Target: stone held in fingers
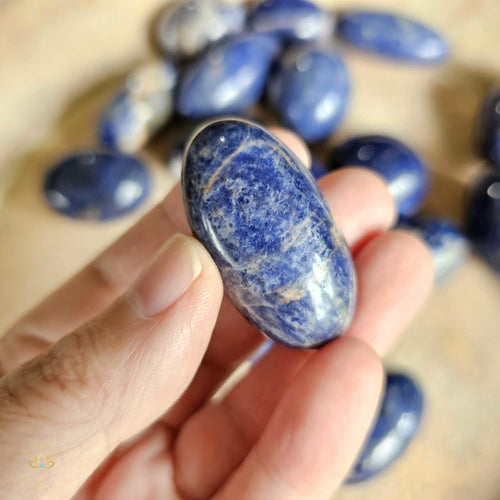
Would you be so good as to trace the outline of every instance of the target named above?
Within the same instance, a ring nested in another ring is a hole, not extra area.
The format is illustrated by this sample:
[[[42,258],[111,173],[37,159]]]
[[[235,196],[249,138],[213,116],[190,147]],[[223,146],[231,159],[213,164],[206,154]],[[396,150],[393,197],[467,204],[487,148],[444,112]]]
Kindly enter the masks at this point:
[[[196,237],[201,240],[214,259],[221,273],[226,293],[243,315],[255,326],[273,340],[294,348],[316,348],[341,335],[351,322],[355,306],[356,290],[354,269],[350,253],[343,236],[333,220],[327,205],[313,177],[288,148],[264,128],[243,119],[229,118],[212,122],[197,131],[187,146],[182,176],[183,193],[188,220]]]

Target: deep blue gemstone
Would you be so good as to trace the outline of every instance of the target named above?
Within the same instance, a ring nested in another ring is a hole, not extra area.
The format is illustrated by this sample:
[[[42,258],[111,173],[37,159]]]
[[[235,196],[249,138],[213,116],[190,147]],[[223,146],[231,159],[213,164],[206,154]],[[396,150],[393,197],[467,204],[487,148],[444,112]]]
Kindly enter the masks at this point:
[[[189,68],[181,78],[177,99],[177,109],[183,116],[194,119],[227,114],[244,112],[259,100],[264,90],[270,67],[280,48],[280,43],[274,36],[262,34],[237,36],[211,48],[205,56]]]
[[[411,149],[391,137],[375,136],[363,136],[352,138],[335,149],[332,154],[331,161],[331,169],[347,166],[361,165],[373,169],[384,177],[401,215],[411,215],[417,211],[427,194],[429,187],[429,174],[427,168]]]
[[[496,167],[500,167],[500,86],[489,92],[484,101],[477,122],[477,141],[480,153],[483,157]]]
[[[426,26],[416,21],[385,12],[367,11],[355,11],[344,14],[339,20],[337,27],[337,33],[345,40],[360,48],[403,61],[418,63],[437,63],[443,61],[448,55],[448,46],[442,37]]]
[[[375,425],[363,447],[355,466],[347,480],[348,483],[357,483],[373,477],[383,471],[399,457],[406,449],[418,431],[422,416],[424,403],[422,391],[411,378],[402,374],[389,374],[387,378],[385,392]]]
[[[318,347],[342,334],[350,324],[354,310],[356,293],[354,271],[350,253],[343,236],[335,224],[317,184],[297,158],[285,145],[263,128],[253,123],[238,119],[227,119],[209,123],[194,136],[188,146],[182,176],[183,194],[189,222],[194,233],[203,243],[214,259],[221,273],[226,293],[244,316],[256,327],[275,341],[297,348],[311,348]]]
[[[100,142],[103,146],[122,152],[134,152],[139,150],[151,137],[157,130],[167,122],[173,112],[174,104],[174,90],[177,80],[177,71],[171,63],[164,61],[150,63],[140,68],[128,77],[124,86],[103,112],[101,116],[98,128],[98,134]]]
[[[500,173],[496,172],[488,172],[485,176],[481,177],[472,188],[467,210],[468,235],[481,255],[485,258],[496,271],[500,274]]]
[[[328,173],[328,169],[314,157],[312,159],[311,173],[316,180],[318,180],[322,177]]]
[[[469,245],[467,240],[454,223],[442,218],[423,216],[415,216],[413,217],[402,217],[399,222],[398,228],[410,231],[414,233],[419,237],[428,245],[433,261],[436,283],[441,284],[445,282],[465,261],[469,253]]]
[[[239,3],[229,3],[217,0],[189,0],[177,2],[169,6],[160,14],[156,27],[156,40],[158,45],[163,52],[178,58],[191,57],[201,52],[211,44],[229,35],[237,33],[245,28],[246,14],[244,6]]]
[[[339,125],[344,115],[349,95],[349,80],[347,70],[340,56],[335,51],[306,47],[295,47],[285,53],[270,78],[268,87],[269,99],[272,105],[278,112],[283,122],[308,141],[315,141],[327,138]]]
[[[69,217],[91,220],[103,220],[112,219],[125,214],[135,209],[145,200],[150,190],[150,179],[146,167],[136,158],[124,154],[82,151],[65,158],[51,168],[45,179],[44,188],[45,197],[52,208]]]
[[[256,32],[277,34],[287,41],[309,41],[322,39],[330,36],[334,28],[334,22],[333,15],[310,2],[305,0],[264,0],[258,4],[254,10],[249,14],[249,24]]]

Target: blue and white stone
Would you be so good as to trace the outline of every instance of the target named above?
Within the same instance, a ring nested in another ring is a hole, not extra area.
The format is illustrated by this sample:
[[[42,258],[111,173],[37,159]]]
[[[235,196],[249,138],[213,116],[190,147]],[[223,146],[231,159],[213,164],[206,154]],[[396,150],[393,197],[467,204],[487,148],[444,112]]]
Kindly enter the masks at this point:
[[[160,128],[167,123],[174,110],[174,93],[177,80],[177,70],[172,64],[166,61],[156,61],[144,65],[128,77],[124,86],[103,112],[98,125],[98,134],[100,142],[103,146],[122,152],[130,153],[138,151],[152,136]]]
[[[212,48],[198,61],[191,66],[183,75],[180,81],[177,98],[177,109],[180,114],[188,118],[197,119],[227,114],[235,114],[242,113],[258,102],[264,91],[266,82],[271,65],[280,50],[280,42],[272,35],[261,34],[237,35]]]
[[[444,39],[437,33],[425,25],[411,19],[384,12],[359,10],[346,13],[340,17],[337,26],[337,32],[343,39],[359,48],[398,60],[416,63],[439,63],[448,57],[448,46]]]
[[[486,97],[482,105],[480,113],[477,122],[477,141],[480,154],[492,165],[500,169],[500,86],[491,90]]]
[[[423,394],[417,384],[409,377],[403,374],[389,374],[387,378],[385,392],[375,425],[363,447],[355,466],[347,480],[348,483],[358,483],[366,480],[382,472],[402,455],[419,430],[423,413],[424,403]]]
[[[425,216],[416,216],[412,217],[401,217],[398,224],[398,229],[403,229],[411,232],[421,239],[429,248],[432,258],[434,269],[436,283],[441,284],[450,278],[465,262],[469,254],[469,245],[468,241],[455,224],[448,220],[442,218]]]
[[[187,58],[192,57],[202,52],[210,45],[229,35],[235,34],[244,30],[246,21],[246,12],[242,3],[231,3],[219,0],[184,0],[170,5],[161,13],[156,25],[156,41],[161,50],[168,55],[178,58]]]
[[[147,169],[141,161],[134,157],[118,153],[82,151],[73,154],[63,159],[52,167],[47,174],[44,183],[44,194],[47,201],[52,208],[69,217],[90,220],[109,220],[131,212],[144,202],[151,189],[151,182]]]
[[[316,180],[318,180],[328,173],[328,170],[324,164],[320,162],[317,158],[313,157],[312,159],[311,172],[313,176]]]
[[[367,167],[377,172],[386,180],[390,192],[395,201],[400,215],[412,215],[419,209],[429,190],[429,174],[426,166],[410,148],[393,138],[373,135],[374,136],[360,136],[351,139],[334,149],[331,158],[331,168],[335,169],[345,166],[353,166],[358,165]]]
[[[334,222],[327,205],[314,179],[296,156],[280,141],[265,129],[251,122],[235,118],[211,122],[197,132],[188,145],[185,157],[182,180],[183,194],[188,219],[194,234],[203,243],[214,259],[222,276],[226,293],[245,318],[273,340],[294,348],[316,348],[341,335],[351,322],[355,306],[356,292],[354,268],[349,250],[342,234]]]
[[[249,16],[249,23],[252,29],[257,32],[266,33],[272,33],[280,36],[286,41],[313,41],[325,39],[331,36],[334,29],[334,18],[333,14],[322,9],[313,3],[305,0],[264,0],[258,4]]]
[[[269,79],[268,90],[269,101],[278,113],[283,123],[290,127],[307,141],[312,142],[327,138],[339,125],[345,113],[349,97],[350,87],[347,69],[340,55],[333,50],[300,46],[289,49],[283,56]]]

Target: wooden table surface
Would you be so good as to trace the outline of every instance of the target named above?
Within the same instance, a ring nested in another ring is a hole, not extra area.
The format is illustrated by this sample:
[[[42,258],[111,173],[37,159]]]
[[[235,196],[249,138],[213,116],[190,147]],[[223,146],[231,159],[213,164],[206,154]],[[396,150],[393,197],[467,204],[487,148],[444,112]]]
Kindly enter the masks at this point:
[[[92,224],[63,218],[50,211],[43,203],[40,188],[45,167],[69,150],[95,145],[94,125],[100,109],[117,87],[121,75],[152,53],[146,30],[154,14],[165,2],[158,0],[125,1],[113,0],[0,0],[0,185],[5,199],[0,215],[0,332],[57,286],[132,224],[142,214],[138,212],[112,223]],[[425,308],[385,361],[388,367],[409,371],[421,381],[428,402],[422,432],[402,459],[385,474],[365,484],[343,488],[335,497],[344,500],[376,499],[491,500],[500,498],[500,282],[482,262],[473,256],[450,283],[434,291]],[[379,0],[376,5],[412,16],[436,27],[450,41],[453,56],[446,65],[434,68],[410,67],[389,62],[342,47],[353,81],[353,97],[346,120],[333,142],[357,133],[378,132],[398,136],[415,148],[433,169],[434,184],[426,209],[431,212],[460,217],[466,185],[483,167],[471,148],[472,121],[483,93],[494,79],[500,80],[500,2],[496,0]],[[148,206],[165,195],[173,182],[159,166],[161,155],[146,153],[157,185]],[[320,3],[344,7],[352,2],[340,0]],[[373,6],[373,0],[357,0],[356,6]]]

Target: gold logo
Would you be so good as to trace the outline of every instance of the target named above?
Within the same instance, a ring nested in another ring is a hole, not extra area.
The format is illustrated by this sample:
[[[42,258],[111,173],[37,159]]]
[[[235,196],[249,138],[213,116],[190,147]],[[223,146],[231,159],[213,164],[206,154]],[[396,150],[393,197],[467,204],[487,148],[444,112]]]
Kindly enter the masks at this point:
[[[39,468],[43,468],[47,469],[53,467],[56,463],[52,460],[50,455],[45,455],[44,453],[40,453],[38,456],[34,455],[33,455],[32,459],[29,463],[29,466],[36,469]]]
[[[44,442],[36,443],[28,450],[26,450],[26,454],[28,465],[33,469],[48,469],[52,468],[56,464],[57,458],[57,454],[51,447],[48,443]]]

